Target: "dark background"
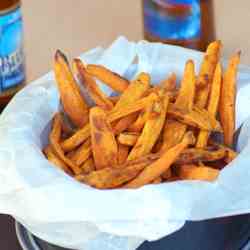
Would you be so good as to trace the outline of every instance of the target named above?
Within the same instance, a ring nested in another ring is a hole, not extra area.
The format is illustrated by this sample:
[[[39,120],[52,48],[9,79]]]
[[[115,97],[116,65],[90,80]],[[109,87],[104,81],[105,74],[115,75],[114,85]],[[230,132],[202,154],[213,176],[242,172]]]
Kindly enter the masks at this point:
[[[14,219],[12,217],[5,215],[0,215],[0,249],[3,250],[21,250],[21,246],[19,244],[16,236]]]

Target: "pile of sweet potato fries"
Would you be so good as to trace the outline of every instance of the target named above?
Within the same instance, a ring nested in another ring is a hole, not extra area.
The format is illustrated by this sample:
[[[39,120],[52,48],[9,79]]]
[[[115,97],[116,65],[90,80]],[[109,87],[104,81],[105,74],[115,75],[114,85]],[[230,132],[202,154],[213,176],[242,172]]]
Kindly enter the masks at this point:
[[[238,65],[240,61],[240,51],[232,56],[224,72],[220,63],[220,57],[222,46],[220,41],[215,41],[209,45],[205,54],[197,77],[195,73],[195,66],[192,60],[187,60],[181,82],[177,85],[176,74],[166,71],[168,77],[157,85],[152,85],[150,75],[144,72],[140,73],[135,80],[130,81],[100,65],[87,65],[79,59],[74,59],[71,71],[67,58],[59,50],[55,53],[54,70],[63,111],[55,114],[49,138],[49,144],[44,150],[47,159],[55,165],[79,181],[100,189],[127,188],[137,188],[147,184],[155,184],[179,180],[198,180],[213,181],[218,177],[219,171],[235,158],[237,154],[233,149],[233,142],[235,130],[235,106],[237,75]],[[107,96],[98,86],[97,79],[112,88],[118,95],[114,97]],[[220,142],[214,139],[223,138]]]

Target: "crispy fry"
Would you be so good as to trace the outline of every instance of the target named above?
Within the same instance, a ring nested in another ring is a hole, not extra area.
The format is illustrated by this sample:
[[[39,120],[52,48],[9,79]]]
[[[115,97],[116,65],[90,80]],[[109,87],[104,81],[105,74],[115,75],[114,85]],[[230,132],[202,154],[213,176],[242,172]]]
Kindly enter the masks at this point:
[[[54,118],[53,124],[51,132],[49,136],[50,143],[52,148],[55,153],[65,164],[69,166],[74,173],[77,174],[81,173],[81,170],[77,165],[64,155],[64,153],[60,145],[60,140],[62,128],[61,127],[61,122],[60,118],[58,114],[56,114]]]
[[[114,105],[119,101],[120,97],[121,96],[110,96],[109,99]]]
[[[68,120],[69,119],[65,116],[67,115],[62,112],[59,113],[59,114],[62,126],[62,133],[63,133],[68,136],[73,134],[75,131],[75,129],[73,128]]]
[[[86,103],[81,95],[79,87],[76,82],[70,69],[66,58],[64,54],[58,50],[55,56],[54,68],[57,85],[60,93],[61,100],[64,110],[70,118],[71,120],[76,126],[81,127],[87,122],[88,118],[88,108]]]
[[[150,165],[145,168],[136,178],[124,186],[127,188],[137,188],[142,186],[151,182],[155,179],[160,176],[166,171],[170,168],[170,167],[175,161],[180,154],[189,144],[193,144],[194,142],[194,137],[192,133],[191,132],[187,132],[183,139],[180,143],[168,150],[163,153],[161,157]]]
[[[140,132],[143,128],[146,122],[149,118],[150,115],[152,111],[153,102],[150,106],[149,104],[148,107],[144,110],[146,111],[141,112],[135,122],[131,124],[128,128],[128,131],[133,132]]]
[[[216,41],[211,43],[208,47],[202,63],[197,81],[197,86],[198,86],[196,95],[196,99],[195,104],[200,108],[206,108],[207,103],[211,84],[212,84],[214,74],[216,66],[219,61],[220,53],[222,45],[220,41]]]
[[[224,75],[222,85],[220,103],[219,108],[219,112],[222,126],[224,134],[224,144],[231,147],[233,143],[233,138],[235,130],[235,108],[236,90],[237,72],[238,66],[240,62],[240,52],[236,54],[230,59],[228,67]]]
[[[205,149],[195,148],[190,148],[183,151],[178,158],[175,163],[176,164],[180,165],[185,164],[189,164],[201,162],[206,162],[215,161],[224,158],[226,154],[226,150],[222,148],[214,147],[209,147]]]
[[[120,165],[126,162],[128,156],[129,150],[129,146],[128,146],[118,143],[118,165]]]
[[[191,60],[187,62],[185,67],[184,74],[179,93],[175,102],[175,106],[179,109],[185,112],[188,111],[188,112],[192,111],[194,102],[195,86],[195,75],[194,64]],[[162,150],[166,150],[178,144],[182,139],[186,131],[187,127],[187,125],[175,120],[167,120],[165,126],[164,126]]]
[[[162,182],[162,178],[160,177],[157,178],[150,183],[152,184],[160,184]]]
[[[113,103],[109,100],[105,93],[101,91],[101,90],[96,83],[93,77],[87,72],[85,67],[81,61],[80,59],[74,59],[73,63],[76,75],[77,75],[78,79],[83,86],[86,87],[87,90],[93,100],[96,104],[98,106],[106,110],[110,110],[114,107]]]
[[[62,149],[66,152],[68,152],[72,150],[84,142],[90,135],[90,126],[88,122],[83,128],[79,130],[74,134],[70,137],[62,142],[61,145]]]
[[[149,75],[145,73],[140,73],[137,78],[129,84],[128,88],[122,94],[119,99],[114,108],[114,111],[123,109],[124,108],[128,105],[134,104],[134,102],[140,99],[150,87],[150,77]]]
[[[222,76],[222,69],[220,64],[217,64],[216,70],[215,71],[214,78],[212,83],[210,96],[208,102],[208,107],[207,109],[209,113],[215,117],[216,117],[219,103],[220,97],[221,84]],[[206,147],[208,139],[210,134],[209,131],[207,131],[201,130],[198,136],[196,147],[201,148],[202,148]]]
[[[176,89],[176,78],[177,78],[175,73],[171,73],[173,74],[170,74],[170,76],[167,76],[169,77],[165,79],[160,82],[159,86],[167,91],[172,91]]]
[[[175,104],[170,103],[168,107],[168,111],[167,112],[170,116],[187,125],[205,130],[211,131],[222,132],[222,130],[220,124],[209,112],[204,109],[199,109],[198,107],[194,107],[192,111],[186,113],[176,107]]]
[[[137,142],[131,151],[128,157],[128,160],[132,160],[138,158],[151,152],[151,151],[159,136],[164,125],[169,100],[167,96],[164,98],[162,98],[159,102],[155,102],[154,106],[153,106],[150,119],[147,121],[144,127],[140,137],[138,138]]]
[[[115,125],[113,129],[113,133],[116,135],[121,133],[127,129],[132,123],[134,123],[138,116],[138,114],[137,113],[133,113],[119,120]]]
[[[159,97],[154,93],[153,93],[148,96],[141,99],[120,109],[114,110],[109,113],[108,118],[109,121],[112,122],[119,119],[146,108],[146,107],[159,99]]]
[[[119,136],[117,138],[119,143],[125,145],[130,146],[134,146],[136,143],[140,135],[140,134],[132,132],[126,132],[119,134]]]
[[[95,171],[95,166],[94,161],[92,157],[89,157],[80,167],[82,171],[82,173],[83,175],[91,173],[93,171]]]
[[[163,179],[163,180],[167,180],[171,178],[172,176],[172,172],[170,167],[169,169],[164,172],[161,176]]]
[[[83,164],[90,156],[92,152],[91,149],[91,142],[89,137],[75,152],[75,153],[71,158],[72,161],[76,163],[75,164],[79,166]]]
[[[70,168],[68,168],[68,166],[59,158],[54,153],[51,146],[49,145],[44,151],[45,154],[48,160],[54,164],[59,168],[63,170],[65,172],[71,176],[73,175],[73,174]]]
[[[146,166],[145,163],[139,163],[141,164],[133,165],[123,168],[106,168],[99,170],[91,172],[89,175],[80,175],[76,176],[76,179],[89,185],[100,189],[109,189],[113,188],[118,187],[131,180],[137,176]]]
[[[171,119],[167,119],[165,125],[163,129],[163,144],[161,150],[165,151],[178,144],[182,139],[186,131],[186,125]]]
[[[209,167],[200,167],[193,165],[183,165],[178,168],[178,173],[180,178],[186,180],[199,180],[208,181],[212,181],[216,180],[219,174],[219,170]]]
[[[116,73],[111,71],[103,66],[99,65],[95,65],[89,64],[86,69],[88,73],[94,76],[106,84],[114,90],[118,92],[122,92],[126,90],[129,84],[129,81]]]
[[[194,103],[195,87],[195,82],[196,78],[195,77],[195,73],[194,64],[192,60],[188,60],[190,61],[187,61],[184,72],[184,75],[182,80],[180,89],[175,104],[179,109],[186,111],[191,111],[193,107]]]
[[[93,107],[90,111],[90,119],[91,135],[91,139],[94,161],[97,169],[101,169],[107,167],[112,167],[112,166],[117,164],[117,157],[118,149],[116,141],[110,124],[107,119],[107,115],[101,108],[97,107]]]

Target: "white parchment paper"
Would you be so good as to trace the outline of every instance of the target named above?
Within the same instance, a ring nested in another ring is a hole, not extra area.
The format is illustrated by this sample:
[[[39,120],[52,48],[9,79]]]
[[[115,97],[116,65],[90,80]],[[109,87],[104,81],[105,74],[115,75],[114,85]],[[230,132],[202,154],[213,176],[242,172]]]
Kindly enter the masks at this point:
[[[184,225],[186,220],[198,220],[245,213],[250,212],[250,146],[249,142],[250,132],[250,69],[245,66],[241,66],[239,76],[239,88],[237,96],[237,129],[243,124],[237,146],[241,153],[229,166],[222,171],[217,181],[213,183],[194,181],[186,181],[157,185],[149,185],[136,190],[113,190],[103,191],[94,189],[77,182],[49,163],[42,154],[41,149],[47,142],[47,138],[50,122],[59,105],[59,98],[52,72],[29,85],[18,94],[10,103],[0,118],[0,212],[12,215],[35,235],[49,242],[68,248],[92,250],[134,250],[145,240],[156,240],[179,229]],[[151,74],[153,83],[156,83],[172,72],[177,73],[179,80],[183,73],[184,65],[187,59],[193,59],[197,65],[196,72],[202,57],[202,53],[178,47],[146,42],[133,43],[120,36],[107,50],[101,48],[97,48],[82,55],[81,58],[88,63],[95,63],[104,65],[116,72],[132,79],[141,71],[145,71]],[[102,86],[105,91],[110,94],[111,90]],[[136,59],[137,65],[130,66]]]

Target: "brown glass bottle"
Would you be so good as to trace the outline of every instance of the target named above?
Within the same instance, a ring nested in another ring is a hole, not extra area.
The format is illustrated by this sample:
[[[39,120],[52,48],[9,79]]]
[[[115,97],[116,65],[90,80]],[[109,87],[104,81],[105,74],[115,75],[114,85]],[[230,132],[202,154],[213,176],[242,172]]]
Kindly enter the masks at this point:
[[[144,35],[146,40],[157,42],[161,42],[195,49],[204,51],[209,43],[215,39],[214,19],[213,10],[213,0],[142,0],[143,7],[144,27]]]
[[[24,86],[25,80],[25,71],[23,49],[23,34],[22,19],[19,0],[0,0],[0,31],[1,29],[0,38],[0,110],[2,110],[16,93],[19,90]]]

